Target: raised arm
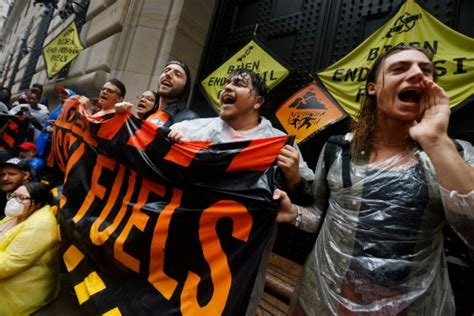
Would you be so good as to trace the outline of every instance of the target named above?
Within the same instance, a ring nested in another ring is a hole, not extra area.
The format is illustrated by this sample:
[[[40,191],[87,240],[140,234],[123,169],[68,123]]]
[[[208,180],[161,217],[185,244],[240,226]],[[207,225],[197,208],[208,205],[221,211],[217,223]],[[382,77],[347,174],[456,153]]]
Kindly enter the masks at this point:
[[[448,190],[457,192],[461,194],[466,194],[474,189],[474,170],[461,156],[452,140],[448,137],[447,132],[450,114],[448,94],[442,88],[431,80],[424,80],[424,94],[423,98],[424,108],[424,112],[420,122],[415,124],[410,130],[410,134],[411,138],[418,142],[429,157],[435,169],[438,180],[441,186]]]
[[[459,152],[454,143],[448,136],[447,132],[450,113],[448,96],[442,88],[431,80],[424,80],[424,103],[425,109],[421,121],[410,128],[410,136],[419,143],[430,159],[434,167],[437,179],[441,187],[441,193],[446,217],[449,224],[466,243],[470,247],[474,250],[474,232],[472,228],[474,224],[474,167],[474,151],[471,144],[463,143],[463,157]]]

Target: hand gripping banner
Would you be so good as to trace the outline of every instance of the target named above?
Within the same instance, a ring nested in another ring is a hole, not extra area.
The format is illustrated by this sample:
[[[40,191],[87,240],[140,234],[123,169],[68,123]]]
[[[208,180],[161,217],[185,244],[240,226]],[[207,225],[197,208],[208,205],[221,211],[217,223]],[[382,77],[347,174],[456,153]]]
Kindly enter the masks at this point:
[[[287,140],[287,136],[233,143],[215,144],[201,141],[175,145],[167,140],[165,130],[126,114],[96,119],[89,118],[78,101],[78,96],[67,101],[58,119],[53,137],[51,161],[64,171],[65,179],[59,214],[64,262],[73,282],[78,300],[85,311],[96,314],[117,315],[245,315],[250,300],[261,261],[275,228],[276,205],[271,196],[276,185],[274,161]]]

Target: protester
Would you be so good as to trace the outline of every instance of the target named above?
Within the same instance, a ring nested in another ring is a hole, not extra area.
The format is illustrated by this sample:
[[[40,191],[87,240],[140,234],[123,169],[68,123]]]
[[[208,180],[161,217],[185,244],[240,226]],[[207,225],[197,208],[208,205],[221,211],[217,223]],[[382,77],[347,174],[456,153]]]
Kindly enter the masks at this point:
[[[135,105],[136,114],[138,118],[143,119],[148,111],[150,111],[155,104],[156,104],[157,98],[157,93],[153,91],[149,90],[147,90],[142,93],[137,99],[137,101]]]
[[[218,143],[229,142],[286,135],[279,130],[272,127],[270,121],[260,116],[260,111],[265,102],[267,88],[263,79],[257,74],[251,70],[245,69],[239,69],[229,74],[225,85],[219,96],[219,100],[221,108],[220,116],[215,118],[205,118],[177,123],[171,126],[171,131],[168,136],[172,141],[177,142],[196,140],[208,140]],[[291,191],[295,191],[315,176],[301,157],[299,149],[287,144],[280,152],[277,158],[277,164],[284,172],[287,188]],[[276,225],[272,237],[263,255],[252,296],[251,302],[247,310],[248,315],[254,314],[259,300],[263,292],[266,266],[276,235]]]
[[[474,248],[474,168],[474,149],[469,143],[461,141],[454,142],[446,135],[450,113],[448,96],[442,88],[434,82],[435,72],[431,54],[423,49],[407,46],[396,46],[386,51],[374,64],[367,77],[366,98],[351,134],[329,141],[320,155],[313,184],[314,204],[310,207],[294,206],[283,191],[277,190],[273,197],[281,202],[277,220],[294,224],[304,230],[313,232],[317,230],[322,217],[326,214],[314,248],[306,261],[292,304],[292,315],[325,315],[329,314],[350,315],[368,314],[375,315],[454,315],[454,303],[444,258],[442,229],[446,220],[469,247]]]
[[[21,186],[7,196],[8,201],[5,207],[6,216],[0,223],[0,315],[29,315],[54,300],[59,293],[59,240],[57,222],[50,208],[52,196],[47,186],[41,183],[31,182]]]
[[[114,105],[117,103],[122,102],[126,94],[126,88],[124,84],[119,80],[114,77],[106,82],[103,86],[100,91],[98,100],[97,104],[101,109],[93,114],[93,116],[101,116],[108,113],[114,112]],[[82,97],[80,102],[84,104],[89,103],[89,98]],[[92,108],[93,109],[97,106],[93,104]]]
[[[21,92],[17,100],[12,103],[10,110],[14,107],[21,104],[27,104],[28,102],[28,93],[26,92]]]
[[[169,61],[166,65],[161,75],[158,90],[159,98],[155,104],[144,116],[145,120],[159,126],[168,127],[175,123],[187,120],[191,120],[200,117],[186,106],[192,86],[192,81],[189,69],[185,64],[179,61]],[[116,104],[115,108],[117,113],[125,112],[131,110],[133,105],[127,101],[122,103]]]
[[[40,97],[39,93],[31,89],[28,94],[28,104],[20,104],[12,108],[9,113],[13,115],[23,115],[29,119],[31,123],[29,128],[29,132],[27,137],[27,141],[35,141],[38,136],[43,129],[43,125],[47,119],[49,111],[45,105],[39,103],[39,99]]]
[[[176,142],[195,140],[209,140],[219,143],[286,135],[281,131],[274,128],[268,120],[260,115],[260,111],[265,101],[267,90],[264,80],[256,73],[247,69],[239,69],[230,73],[219,98],[221,108],[220,117],[196,119],[192,121],[186,121],[172,125],[169,138]],[[306,163],[300,157],[299,149],[295,146],[286,145],[278,157],[278,164],[284,172],[289,189],[295,189],[301,181],[300,175],[307,180],[312,180],[313,172],[308,168]]]
[[[39,102],[44,105],[49,109],[50,105],[49,103],[49,99],[43,95],[44,89],[43,90],[43,85],[38,83],[33,83],[31,87],[32,90],[35,89],[39,92],[40,100]]]
[[[27,182],[31,181],[31,167],[26,161],[16,157],[9,159],[1,164],[0,165],[1,188],[0,199],[0,219],[4,217],[5,214],[3,212],[6,202],[6,194],[13,192],[19,187]]]
[[[18,156],[25,161],[30,165],[32,174],[32,178],[36,180],[41,180],[41,174],[42,168],[44,164],[44,160],[37,157],[37,152],[38,154],[37,148],[35,144],[31,142],[25,142],[21,144],[20,143]]]
[[[57,90],[60,102],[54,110],[50,114],[47,120],[44,124],[43,130],[40,134],[36,140],[37,152],[39,157],[41,157],[44,161],[48,157],[50,149],[52,132],[53,132],[54,122],[57,118],[62,110],[65,100],[70,97],[77,94],[73,91],[60,86]]]

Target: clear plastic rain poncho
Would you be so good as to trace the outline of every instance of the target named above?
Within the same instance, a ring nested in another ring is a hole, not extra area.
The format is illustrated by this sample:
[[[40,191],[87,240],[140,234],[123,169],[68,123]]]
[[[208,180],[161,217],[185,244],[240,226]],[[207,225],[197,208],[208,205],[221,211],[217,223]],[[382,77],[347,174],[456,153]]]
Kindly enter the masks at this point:
[[[327,172],[327,182],[323,153],[320,157],[312,190],[316,201],[310,212],[304,211],[301,228],[310,231],[316,230],[321,218],[322,210],[327,210],[316,244],[308,258],[296,291],[297,304],[309,315],[454,315],[454,300],[449,282],[443,248],[442,230],[447,221],[469,246],[474,249],[474,191],[467,195],[462,195],[442,189],[436,180],[432,165],[426,154],[419,149],[415,149],[375,164],[360,164],[350,163],[351,186],[344,188],[342,184],[342,165],[341,150],[337,151],[336,158]],[[468,143],[462,142],[464,159],[472,166],[474,162],[473,147]]]

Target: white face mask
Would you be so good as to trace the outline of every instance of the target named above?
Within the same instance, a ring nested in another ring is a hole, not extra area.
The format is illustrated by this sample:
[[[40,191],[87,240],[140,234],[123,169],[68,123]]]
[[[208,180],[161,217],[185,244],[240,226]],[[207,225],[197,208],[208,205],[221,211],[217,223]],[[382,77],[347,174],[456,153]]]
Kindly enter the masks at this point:
[[[16,217],[22,215],[24,211],[25,208],[23,204],[19,203],[16,199],[12,198],[13,199],[8,200],[5,207],[5,215],[12,217]]]

